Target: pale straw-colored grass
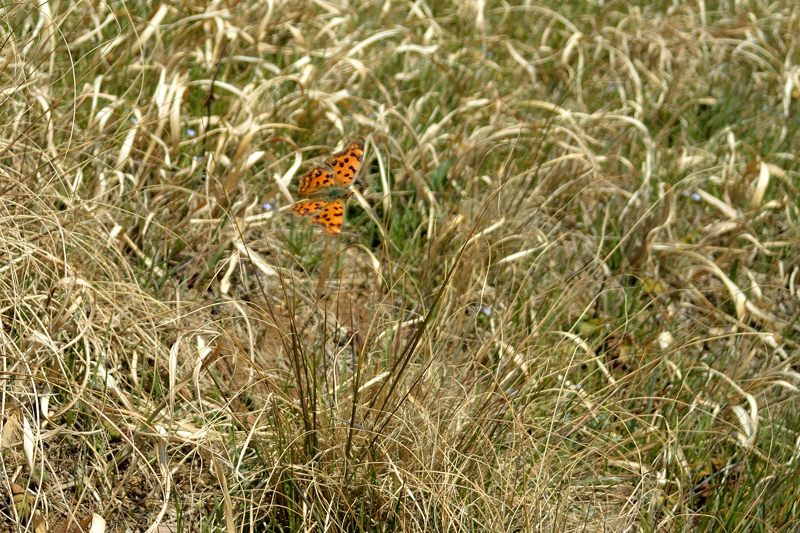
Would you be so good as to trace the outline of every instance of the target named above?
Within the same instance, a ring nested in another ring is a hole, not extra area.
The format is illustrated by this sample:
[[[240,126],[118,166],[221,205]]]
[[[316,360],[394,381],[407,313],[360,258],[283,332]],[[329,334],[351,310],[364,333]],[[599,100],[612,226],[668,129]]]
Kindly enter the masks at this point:
[[[0,326],[4,531],[559,531],[785,530],[798,527],[797,498],[800,274],[797,148],[800,98],[800,12],[791,1],[615,4],[474,1],[457,4],[429,2],[179,2],[154,5],[38,2],[2,6],[0,141]],[[289,214],[297,177],[351,137],[365,138],[367,154],[341,236],[331,240]]]

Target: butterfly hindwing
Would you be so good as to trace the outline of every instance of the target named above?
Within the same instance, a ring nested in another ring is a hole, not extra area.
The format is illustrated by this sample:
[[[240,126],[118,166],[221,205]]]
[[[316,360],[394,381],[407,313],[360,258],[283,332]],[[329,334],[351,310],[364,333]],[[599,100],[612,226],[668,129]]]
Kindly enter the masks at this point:
[[[292,210],[295,214],[300,216],[311,215],[319,210],[326,204],[326,200],[311,200],[307,199],[305,200],[299,200],[293,205]]]
[[[362,142],[358,140],[353,140],[345,148],[345,149],[330,156],[326,162],[334,171],[336,185],[340,187],[347,187],[353,183],[359,171],[364,154],[364,146]]]
[[[333,235],[340,234],[344,219],[345,203],[343,199],[338,198],[333,200],[319,200],[311,199],[301,200],[295,203],[292,209],[295,214],[310,217],[311,221],[322,226],[326,233]]]

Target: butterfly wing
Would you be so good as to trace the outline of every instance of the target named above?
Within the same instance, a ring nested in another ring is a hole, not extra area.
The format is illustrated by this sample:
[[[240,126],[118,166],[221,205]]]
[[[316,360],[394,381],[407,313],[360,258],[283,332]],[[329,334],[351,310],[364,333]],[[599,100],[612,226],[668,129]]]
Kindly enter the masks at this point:
[[[328,235],[338,235],[341,231],[344,219],[345,202],[343,199],[325,200],[320,200],[308,199],[306,200],[301,200],[295,203],[292,210],[296,215],[309,217],[313,223],[321,225]]]
[[[354,140],[349,143],[345,149],[330,156],[326,163],[334,172],[334,178],[337,186],[342,187],[347,187],[352,184],[356,177],[361,166],[364,154],[364,146],[362,142],[358,140]]]
[[[333,187],[336,183],[336,179],[335,174],[332,168],[324,166],[315,166],[305,174],[299,178],[298,195],[302,197],[307,197],[327,188]]]
[[[321,225],[328,235],[336,235],[340,233],[344,221],[345,201],[350,194],[346,188],[352,184],[358,174],[364,154],[364,144],[360,141],[356,140],[350,142],[343,151],[335,153],[326,161],[326,165],[314,167],[299,178],[298,193],[300,197],[305,198],[295,203],[291,210],[297,215],[309,217],[313,223]]]

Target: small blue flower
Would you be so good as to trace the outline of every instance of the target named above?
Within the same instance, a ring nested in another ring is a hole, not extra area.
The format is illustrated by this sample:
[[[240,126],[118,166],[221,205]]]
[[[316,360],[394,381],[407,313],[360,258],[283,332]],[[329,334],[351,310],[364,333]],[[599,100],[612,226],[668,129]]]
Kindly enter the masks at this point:
[[[701,199],[700,193],[694,192],[691,194],[691,198],[695,201],[700,201]]]
[[[187,136],[191,137],[195,137],[197,134],[196,130],[195,130],[192,128],[187,128],[186,131]]]
[[[485,316],[490,316],[492,312],[492,311],[491,307],[485,305],[480,307],[480,313],[484,315]]]
[[[265,211],[269,211],[273,210],[273,205],[269,202],[264,202],[262,205],[262,207]]]

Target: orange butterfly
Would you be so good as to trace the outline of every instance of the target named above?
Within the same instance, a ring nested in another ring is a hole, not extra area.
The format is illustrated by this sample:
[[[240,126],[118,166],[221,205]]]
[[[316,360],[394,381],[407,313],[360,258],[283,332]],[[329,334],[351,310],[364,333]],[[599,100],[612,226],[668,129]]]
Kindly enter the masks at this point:
[[[299,178],[298,195],[304,199],[297,201],[291,209],[297,215],[310,217],[312,222],[321,225],[327,234],[336,235],[340,233],[344,219],[345,209],[345,200],[352,194],[348,188],[354,181],[360,168],[364,153],[364,144],[357,139],[349,143],[343,151],[335,153],[326,160],[325,165],[316,166]]]

